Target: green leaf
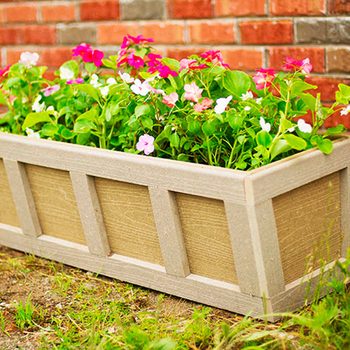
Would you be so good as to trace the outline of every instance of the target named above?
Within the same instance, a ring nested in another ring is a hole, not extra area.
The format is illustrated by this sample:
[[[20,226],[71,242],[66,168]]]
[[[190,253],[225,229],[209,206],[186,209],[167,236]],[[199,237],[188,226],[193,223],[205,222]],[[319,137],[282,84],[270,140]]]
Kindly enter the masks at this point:
[[[63,126],[60,130],[60,133],[61,137],[67,140],[72,139],[76,134],[72,132],[72,131],[67,128]],[[79,136],[82,135],[84,134],[79,134]]]
[[[74,73],[74,77],[75,79],[78,75],[79,71],[79,67],[78,63],[74,60],[70,60],[62,64],[60,68],[64,68],[69,70],[73,72]]]
[[[336,92],[336,101],[341,104],[348,104],[350,100],[350,86],[344,84],[340,84],[338,85],[339,91]]]
[[[153,127],[153,122],[152,118],[151,118],[147,116],[143,116],[141,119],[142,124],[146,129],[151,130]]]
[[[233,110],[232,110],[227,113],[228,122],[232,129],[235,131],[239,130],[242,126],[244,121],[244,118],[239,115]]]
[[[174,134],[171,134],[169,138],[171,147],[178,148],[180,144],[180,139],[177,133],[172,133]]]
[[[58,126],[56,124],[48,123],[49,124],[44,124],[40,131],[42,136],[52,137],[53,136],[57,133],[58,129]]]
[[[325,135],[338,135],[346,131],[346,129],[343,124],[338,124],[337,126],[329,128],[326,130]]]
[[[6,98],[2,91],[0,89],[0,105],[7,105],[7,103],[8,103]]]
[[[178,71],[180,68],[180,64],[178,60],[166,57],[164,58],[162,58],[161,61],[164,65],[168,66],[171,70]]]
[[[100,100],[99,93],[98,89],[94,88],[91,84],[77,84],[73,86],[75,87],[74,88],[81,91],[85,93],[91,97],[96,101],[99,102]]]
[[[188,121],[188,130],[193,134],[197,135],[199,134],[201,129],[201,125],[199,121],[193,119]]]
[[[287,152],[292,149],[285,139],[280,139],[275,143],[273,144],[270,150],[270,156],[271,160],[272,160],[282,153]]]
[[[305,91],[313,89],[317,89],[317,86],[309,84],[302,80],[297,80],[293,82],[291,86],[291,96],[292,98],[298,96],[300,96]]]
[[[321,151],[325,154],[329,154],[332,153],[333,149],[333,144],[331,140],[327,139],[326,139],[321,138],[317,139],[317,145],[320,151]]]
[[[207,136],[210,136],[214,134],[219,123],[219,121],[214,119],[213,120],[209,120],[205,121],[203,125],[202,124],[202,129],[203,133]]]
[[[294,126],[293,123],[284,117],[283,117],[280,119],[281,131],[284,132],[289,129],[293,127]]]
[[[300,137],[296,136],[292,134],[285,134],[283,137],[291,148],[293,149],[300,150],[304,150],[307,146],[307,144],[305,140]]]
[[[272,141],[272,137],[267,131],[261,130],[256,135],[257,144],[266,147],[264,148],[268,148]]]
[[[78,119],[74,125],[74,132],[77,133],[87,133],[91,131],[92,130],[96,130],[96,126],[91,120],[87,119]]]
[[[251,85],[251,79],[248,74],[245,73],[240,71],[226,71],[223,77],[223,84],[225,89],[229,92],[236,97],[240,97],[243,93],[245,93],[250,89]]]
[[[76,121],[78,121],[82,119],[86,119],[92,121],[93,123],[96,119],[97,115],[97,110],[94,108],[93,108],[88,111],[82,114],[78,117]]]
[[[50,116],[50,112],[46,111],[41,112],[29,113],[26,117],[24,121],[22,126],[22,130],[24,130],[27,128],[29,128],[39,123],[43,122],[47,122],[52,123],[53,121]]]
[[[143,104],[141,105],[137,105],[135,109],[135,115],[137,118],[144,115],[150,115],[152,111],[152,109],[150,105],[148,104]]]
[[[171,125],[167,125],[161,133],[157,136],[156,141],[158,143],[164,140],[169,140],[171,135],[172,127]]]
[[[88,142],[90,138],[91,134],[89,131],[88,133],[84,133],[78,134],[76,141],[77,141],[77,144],[84,145],[86,145]]]

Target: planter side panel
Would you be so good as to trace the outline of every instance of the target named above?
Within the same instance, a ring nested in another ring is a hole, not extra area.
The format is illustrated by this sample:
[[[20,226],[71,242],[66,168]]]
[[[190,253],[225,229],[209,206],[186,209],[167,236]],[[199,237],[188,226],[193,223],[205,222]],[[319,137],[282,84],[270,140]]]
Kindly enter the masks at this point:
[[[341,214],[340,174],[337,172],[290,191],[273,199],[274,212],[275,214],[284,278],[286,284],[290,283],[318,268],[323,264],[330,262],[340,257],[342,239]]]
[[[188,259],[191,273],[227,282],[238,284],[234,263],[234,259],[232,251],[224,205],[222,201],[191,195],[177,193],[176,197]]]
[[[111,250],[114,253],[131,257],[157,264],[163,265],[163,262],[150,199],[148,188],[143,186],[99,178],[95,178],[95,184],[101,208],[106,229],[107,235]]]
[[[27,174],[43,234],[82,244],[86,244],[84,235],[69,174],[68,172],[60,170],[32,165],[26,164],[26,170]]]
[[[20,225],[17,215],[16,209],[13,200],[11,192],[9,186],[8,180],[3,161],[0,158],[0,223],[19,227]]]

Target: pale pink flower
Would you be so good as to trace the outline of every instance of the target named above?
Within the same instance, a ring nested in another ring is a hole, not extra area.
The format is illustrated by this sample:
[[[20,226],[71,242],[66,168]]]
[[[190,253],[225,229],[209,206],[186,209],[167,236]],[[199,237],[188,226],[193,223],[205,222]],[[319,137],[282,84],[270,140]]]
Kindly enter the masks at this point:
[[[259,90],[266,88],[270,86],[271,86],[272,82],[275,77],[275,71],[272,69],[266,69],[260,68],[262,69],[257,70],[257,72],[253,79],[256,85],[256,88]]]
[[[216,105],[214,109],[215,113],[218,114],[222,114],[225,110],[229,103],[232,99],[234,97],[230,96],[226,97],[228,98],[220,98],[216,100]]]
[[[349,114],[350,112],[350,104],[349,104],[340,111],[340,115],[345,116]]]
[[[151,91],[149,83],[146,81],[142,82],[138,79],[137,78],[134,82],[134,84],[130,87],[133,92],[138,95],[145,96]]]
[[[302,60],[297,60],[290,57],[286,57],[285,63],[283,67],[285,69],[283,70],[290,71],[301,70],[301,72],[305,74],[309,74],[312,70],[313,66],[311,65],[309,57]]]
[[[35,52],[34,53],[28,52],[24,52],[20,55],[20,59],[19,62],[28,68],[32,67],[37,65],[39,58],[39,54]]]
[[[220,66],[227,68],[229,67],[228,64],[224,63],[222,53],[218,50],[210,50],[205,52],[200,55],[201,57],[206,59],[206,61],[211,62]]]
[[[134,82],[134,78],[129,75],[128,73],[119,71],[118,73],[120,77],[124,82],[129,84]]]
[[[198,102],[199,98],[203,97],[201,95],[201,94],[203,90],[198,87],[195,82],[190,83],[192,84],[185,84],[184,88],[185,92],[184,98],[187,100],[195,102]]]
[[[194,110],[199,113],[202,112],[207,109],[211,107],[214,101],[206,97],[200,102],[199,102],[195,105],[194,106]]]
[[[50,86],[46,87],[48,88],[43,89],[44,96],[47,97],[58,91],[60,88],[60,87],[57,83],[56,85]]]
[[[171,108],[175,107],[175,104],[178,100],[179,95],[175,92],[172,93],[164,96],[162,102],[167,105],[167,106]]]
[[[136,145],[136,149],[139,151],[143,151],[145,155],[148,155],[154,151],[154,137],[151,136],[147,134],[143,134],[145,135],[140,136],[138,143]]]

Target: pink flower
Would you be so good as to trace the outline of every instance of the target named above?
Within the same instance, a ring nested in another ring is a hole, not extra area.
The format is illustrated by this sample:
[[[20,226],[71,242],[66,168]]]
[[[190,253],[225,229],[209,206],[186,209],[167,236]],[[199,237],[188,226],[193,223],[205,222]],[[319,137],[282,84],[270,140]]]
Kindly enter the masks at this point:
[[[136,149],[139,151],[143,151],[145,155],[148,155],[154,151],[154,143],[153,145],[154,139],[155,138],[147,134],[143,134],[145,135],[140,136],[138,143],[136,145]]]
[[[94,63],[99,68],[102,64],[102,60],[104,56],[104,52],[97,50],[93,50],[89,44],[82,43],[76,47],[72,50],[73,53],[73,57],[78,56],[80,56],[85,63]]]
[[[169,74],[170,75],[174,77],[178,75],[179,74],[175,71],[171,70],[168,66],[164,65],[160,65],[158,68],[158,70],[160,77],[164,78],[168,78]]]
[[[206,96],[203,100],[195,105],[194,106],[194,110],[199,113],[202,112],[207,109],[211,107],[214,101],[208,98]]]
[[[84,79],[80,78],[76,78],[78,79],[73,79],[65,81],[67,82],[65,83],[69,85],[74,84],[80,84],[84,83]]]
[[[168,78],[169,74],[170,75],[174,77],[178,75],[179,74],[175,71],[171,70],[169,66],[164,65],[160,60],[162,57],[161,55],[149,53],[147,56],[150,60],[146,63],[149,67],[148,71],[149,73],[153,73],[158,72],[161,78]]]
[[[167,106],[171,108],[175,107],[175,104],[178,100],[179,95],[175,92],[172,93],[164,96],[162,102],[167,105]]]
[[[135,44],[140,44],[153,42],[155,41],[151,38],[145,38],[141,35],[139,35],[135,37],[128,34],[127,36],[130,41],[131,41]]]
[[[128,64],[136,69],[140,68],[144,66],[144,60],[140,57],[133,54],[135,53],[132,53],[127,56],[127,62]]]
[[[222,53],[218,50],[210,50],[205,52],[200,55],[201,57],[206,59],[206,61],[211,62],[220,66],[227,68],[229,67],[228,64],[226,64],[224,63]]]
[[[256,85],[256,88],[259,90],[266,88],[270,86],[271,86],[273,80],[275,76],[275,73],[273,69],[266,69],[260,68],[262,69],[257,70],[257,72],[253,79]]]
[[[207,65],[205,64],[197,64],[197,61],[194,59],[186,59],[186,58],[180,60],[180,71],[185,70],[183,69],[188,69],[192,70],[197,69],[203,69],[207,68]]]
[[[195,82],[190,83],[192,84],[185,84],[184,88],[185,92],[184,98],[187,100],[195,102],[198,102],[199,98],[203,97],[201,95],[201,94],[203,90],[198,87]]]
[[[306,58],[302,60],[296,60],[290,57],[286,57],[285,63],[283,67],[284,70],[289,71],[301,70],[301,72],[305,74],[309,74],[312,70],[313,67],[312,66],[309,58]]]
[[[1,77],[5,76],[8,72],[11,66],[9,65],[6,66],[6,67],[1,70],[0,68],[0,77]]]
[[[44,96],[47,97],[58,91],[60,88],[60,86],[56,84],[56,85],[46,87],[48,88],[43,89]]]

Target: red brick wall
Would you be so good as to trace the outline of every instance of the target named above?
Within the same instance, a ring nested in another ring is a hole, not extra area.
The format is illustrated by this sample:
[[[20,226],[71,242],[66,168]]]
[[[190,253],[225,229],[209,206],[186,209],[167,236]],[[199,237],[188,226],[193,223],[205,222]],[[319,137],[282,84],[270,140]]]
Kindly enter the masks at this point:
[[[41,63],[53,68],[71,57],[71,47],[82,42],[88,42],[110,54],[114,52],[125,34],[141,34],[155,39],[159,50],[164,54],[180,58],[190,53],[197,53],[213,47],[222,50],[224,57],[231,67],[251,71],[257,68],[271,66],[278,69],[281,65],[284,57],[288,55],[298,58],[310,57],[313,64],[316,75],[313,79],[322,85],[323,100],[333,100],[334,88],[339,81],[350,82],[350,0],[103,0],[80,0],[30,1],[0,0],[0,42],[1,66],[15,62],[22,50],[34,50],[41,53]]]

